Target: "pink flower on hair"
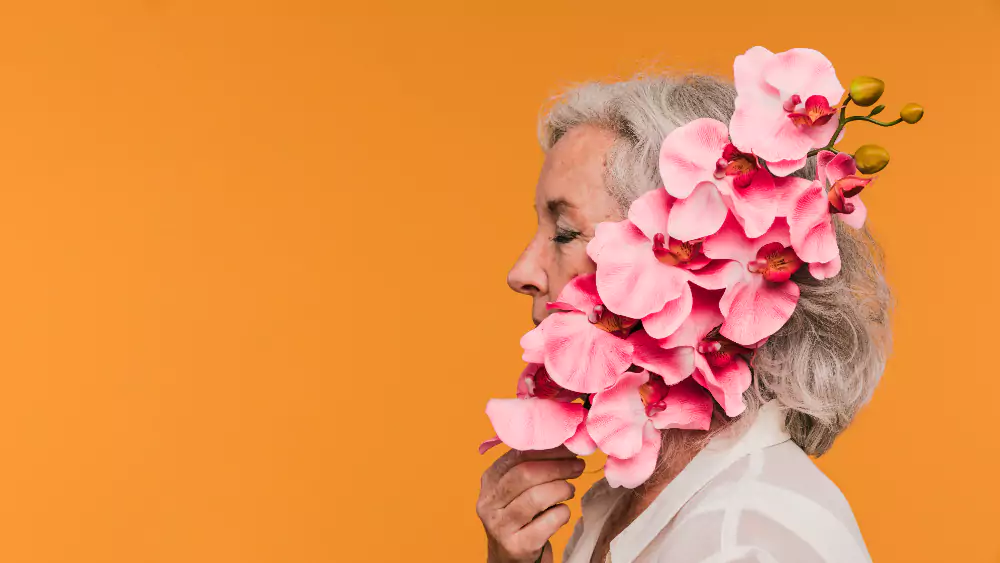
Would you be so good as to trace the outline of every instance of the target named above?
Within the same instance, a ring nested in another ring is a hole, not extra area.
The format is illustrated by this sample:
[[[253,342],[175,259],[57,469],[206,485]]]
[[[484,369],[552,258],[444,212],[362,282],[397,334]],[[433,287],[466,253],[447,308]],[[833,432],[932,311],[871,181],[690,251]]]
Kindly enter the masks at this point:
[[[580,393],[595,393],[610,387],[632,364],[633,344],[626,339],[638,321],[616,314],[607,309],[597,291],[594,274],[576,277],[567,284],[558,297],[558,301],[549,304],[549,309],[557,309],[538,326],[521,339],[525,350],[523,357],[529,362],[543,363],[549,376],[561,387]]]
[[[724,123],[703,117],[671,131],[661,146],[659,168],[666,192],[680,200],[674,203],[670,218],[669,235],[684,240],[712,235],[719,229],[731,209],[745,229],[747,236],[756,237],[766,232],[776,217],[783,195],[771,173],[762,166],[755,155],[741,151],[729,141],[729,133]]]
[[[829,60],[816,50],[798,48],[775,54],[758,45],[737,57],[734,64],[734,75],[737,92],[735,111],[730,123],[730,134],[735,145],[744,151],[751,152],[768,161],[772,173],[786,175],[803,167],[809,150],[825,146],[830,140],[838,126],[838,120],[833,118],[844,91]]]
[[[501,442],[517,450],[534,450],[554,448],[564,444],[577,455],[587,455],[595,451],[596,445],[587,432],[585,424],[586,410],[582,403],[572,402],[581,398],[581,394],[562,388],[547,375],[544,366],[537,364],[528,364],[519,377],[516,399],[492,399],[487,403],[486,412],[497,435],[481,444],[479,450],[481,454]]]
[[[823,151],[818,154],[817,173],[818,179],[798,196],[788,217],[791,245],[802,260],[809,263],[809,271],[817,280],[834,276],[839,272],[841,264],[833,220],[833,215],[838,215],[845,223],[854,228],[861,228],[866,218],[866,209],[858,194],[874,179],[856,176],[857,170],[853,158],[845,153],[834,154],[828,151]]]
[[[596,285],[601,297],[610,311],[634,319],[640,319],[645,330],[653,337],[662,338],[676,330],[690,310],[691,299],[689,281],[707,288],[724,288],[735,274],[735,265],[709,259],[702,253],[700,240],[681,241],[669,235],[668,230],[674,208],[672,198],[665,190],[657,189],[643,195],[631,205],[628,219],[616,223],[608,222],[599,224],[594,239],[588,244],[587,252],[597,265]]]
[[[710,425],[713,406],[711,398],[689,377],[675,385],[667,385],[660,376],[644,370],[624,374],[613,387],[595,395],[586,423],[588,433],[608,457],[605,469],[605,476],[612,487],[634,488],[646,481],[655,469],[661,442],[659,430],[673,428],[707,430]]]
[[[720,329],[720,334],[735,343],[745,346],[753,346],[774,333],[789,319],[798,301],[800,287],[789,279],[802,263],[790,246],[788,226],[784,219],[777,219],[769,230],[759,238],[747,239],[736,219],[731,216],[717,233],[706,238],[703,247],[706,255],[714,259],[734,260],[741,265],[738,280],[727,288],[719,303],[719,308],[725,320]]]
[[[752,376],[746,357],[753,353],[749,348],[738,344],[721,335],[719,329],[724,320],[719,305],[722,292],[694,288],[693,308],[689,318],[677,332],[660,342],[661,347],[672,349],[680,348],[693,350],[694,369],[692,375],[693,380],[709,391],[729,417],[739,416],[745,409],[742,395],[750,387]]]

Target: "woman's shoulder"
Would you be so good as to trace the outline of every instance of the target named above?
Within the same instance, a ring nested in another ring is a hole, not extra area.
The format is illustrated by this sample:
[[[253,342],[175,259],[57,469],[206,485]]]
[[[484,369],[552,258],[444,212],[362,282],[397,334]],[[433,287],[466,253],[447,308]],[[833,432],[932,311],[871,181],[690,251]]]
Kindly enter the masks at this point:
[[[694,541],[721,551],[728,550],[738,558],[764,552],[774,560],[803,562],[831,560],[849,562],[870,561],[863,539],[848,502],[840,490],[793,441],[786,442],[754,452],[739,460],[711,481],[688,502],[664,532],[663,549],[684,549],[683,543]]]

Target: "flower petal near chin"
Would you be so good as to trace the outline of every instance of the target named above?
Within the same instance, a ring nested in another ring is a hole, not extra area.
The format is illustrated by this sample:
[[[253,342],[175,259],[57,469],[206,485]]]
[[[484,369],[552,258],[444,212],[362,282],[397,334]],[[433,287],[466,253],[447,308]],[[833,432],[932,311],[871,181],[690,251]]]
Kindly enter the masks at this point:
[[[661,444],[661,438],[660,431],[655,429],[651,421],[647,421],[642,432],[642,443],[640,451],[630,458],[625,459],[609,456],[604,469],[605,476],[609,485],[614,488],[618,487],[635,488],[645,482],[653,473],[657,465]]]
[[[530,331],[524,334],[520,340],[520,344],[523,349],[522,360],[529,363],[540,364],[544,362],[544,345],[545,341],[542,332],[541,324]]]
[[[595,452],[597,448],[597,444],[592,438],[586,428],[586,419],[579,424],[575,434],[565,442],[565,446],[574,454],[582,456],[589,455]]]
[[[811,263],[818,262],[828,262],[836,256],[838,251],[835,234],[829,210],[829,198],[818,182],[814,183],[800,195],[788,220],[790,242],[796,253],[803,261]]]
[[[634,350],[633,363],[660,376],[667,385],[672,385],[687,378],[694,369],[694,348],[689,346],[664,347],[662,342],[653,338],[641,329],[629,336],[629,341],[633,344]]]
[[[668,226],[672,200],[666,190],[657,188],[640,196],[629,208],[628,219],[650,242],[659,233],[665,233]]]
[[[542,323],[545,327],[545,367],[552,380],[563,388],[582,393],[596,393],[609,387],[631,366],[633,351],[632,344],[591,324],[583,313],[555,313],[546,318]]]
[[[728,417],[735,417],[742,413],[746,407],[741,395],[750,387],[752,376],[749,367],[742,358],[737,358],[723,366],[713,369],[706,359],[702,354],[697,354],[695,358],[696,368],[692,376],[695,381],[709,391],[725,412]]]
[[[721,334],[735,343],[746,346],[753,344],[773,334],[787,322],[795,308],[799,297],[799,286],[791,280],[780,283],[768,282],[759,275],[751,275],[725,292],[719,303],[720,310],[726,318],[720,329]]]
[[[578,312],[589,313],[595,306],[603,304],[597,289],[596,282],[596,276],[593,274],[575,276],[560,292],[556,303],[560,309],[566,309],[565,305],[569,305]]]
[[[841,260],[839,255],[832,260],[825,263],[813,263],[809,264],[809,271],[812,276],[817,279],[820,280],[831,278],[837,275],[841,268]]]
[[[692,296],[689,284],[684,284],[681,295],[677,298],[667,302],[665,306],[659,311],[642,318],[642,325],[647,333],[654,338],[665,338],[674,332],[687,318],[690,313],[692,304]]]
[[[496,436],[493,437],[482,442],[479,446],[478,450],[480,455],[485,454],[489,450],[495,446],[504,443]]]
[[[525,399],[492,399],[487,403],[486,412],[499,439],[512,448],[519,450],[537,450],[554,448],[563,444],[575,434],[586,413],[582,404],[561,402],[535,398]]]
[[[665,409],[651,417],[655,428],[662,430],[671,429],[708,430],[710,426],[714,404],[711,396],[693,378],[687,378],[669,387],[665,402]]]
[[[617,314],[636,319],[640,319],[663,309],[666,303],[681,296],[688,277],[683,269],[661,263],[652,252],[652,245],[641,247],[617,247],[614,252],[608,251],[602,252],[597,263],[596,279],[600,294],[609,310]]]
[[[587,430],[600,449],[610,456],[628,458],[637,454],[642,446],[642,433],[643,427],[648,419],[640,393],[640,387],[648,381],[649,375],[647,371],[626,373],[610,388],[594,396],[592,405],[587,416]]]
[[[715,184],[707,181],[699,184],[688,197],[675,202],[671,212],[668,233],[670,237],[683,241],[689,241],[711,235],[717,232],[723,224],[728,214],[728,208]]]
[[[687,198],[700,183],[712,180],[717,162],[729,141],[728,131],[725,124],[714,119],[700,118],[692,121],[674,130],[667,135],[661,146],[659,162],[659,170],[666,191],[671,195],[678,198]]]

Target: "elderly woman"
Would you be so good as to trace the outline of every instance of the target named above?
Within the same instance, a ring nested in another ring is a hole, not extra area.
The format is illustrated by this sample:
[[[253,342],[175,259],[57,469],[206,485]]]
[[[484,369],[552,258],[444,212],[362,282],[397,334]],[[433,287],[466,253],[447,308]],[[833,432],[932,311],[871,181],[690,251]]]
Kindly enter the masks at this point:
[[[880,250],[866,230],[845,229],[838,223],[835,231],[842,264],[839,275],[818,281],[803,268],[792,277],[801,289],[798,304],[788,322],[753,354],[753,383],[743,395],[746,411],[730,419],[716,406],[709,431],[664,429],[657,467],[652,477],[634,489],[613,488],[602,478],[582,498],[582,515],[564,552],[569,563],[603,562],[853,562],[870,560],[858,526],[842,493],[808,458],[826,453],[871,395],[882,373],[889,346],[889,291],[883,277]],[[617,83],[592,83],[574,89],[558,99],[541,124],[541,143],[546,155],[535,192],[538,230],[509,273],[509,287],[532,298],[532,317],[537,326],[549,313],[546,307],[574,277],[596,271],[586,249],[600,222],[622,220],[638,196],[662,186],[658,153],[666,135],[694,119],[710,117],[726,123],[734,111],[734,86],[707,76],[689,76],[684,78],[652,77]],[[569,480],[582,474],[584,462],[562,447],[548,450],[507,452],[484,473],[477,510],[488,534],[488,561],[495,563],[553,561],[549,538],[571,519],[564,502],[576,494]],[[813,156],[797,176],[811,179],[817,170]]]

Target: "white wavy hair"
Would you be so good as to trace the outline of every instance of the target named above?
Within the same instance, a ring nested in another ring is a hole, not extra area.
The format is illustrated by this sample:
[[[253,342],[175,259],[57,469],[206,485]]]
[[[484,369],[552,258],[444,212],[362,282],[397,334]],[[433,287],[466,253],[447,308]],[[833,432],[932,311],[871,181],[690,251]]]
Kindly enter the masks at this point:
[[[793,278],[801,288],[800,300],[790,320],[758,350],[753,362],[754,384],[743,396],[749,408],[739,419],[749,421],[763,402],[776,399],[786,411],[786,427],[795,442],[812,456],[825,453],[873,393],[883,371],[891,346],[889,320],[892,298],[884,276],[882,251],[867,229],[853,230],[836,221],[842,268],[838,276],[822,281],[812,278],[803,267]],[[735,90],[730,82],[706,75],[646,76],[618,83],[584,83],[557,97],[540,122],[539,137],[546,152],[570,129],[584,124],[601,127],[618,136],[607,156],[605,186],[625,211],[638,196],[663,185],[658,170],[660,144],[670,131],[697,118],[709,117],[727,124],[734,109]],[[717,409],[713,429],[721,430],[733,424]],[[814,157],[797,175],[813,180],[816,166]]]

